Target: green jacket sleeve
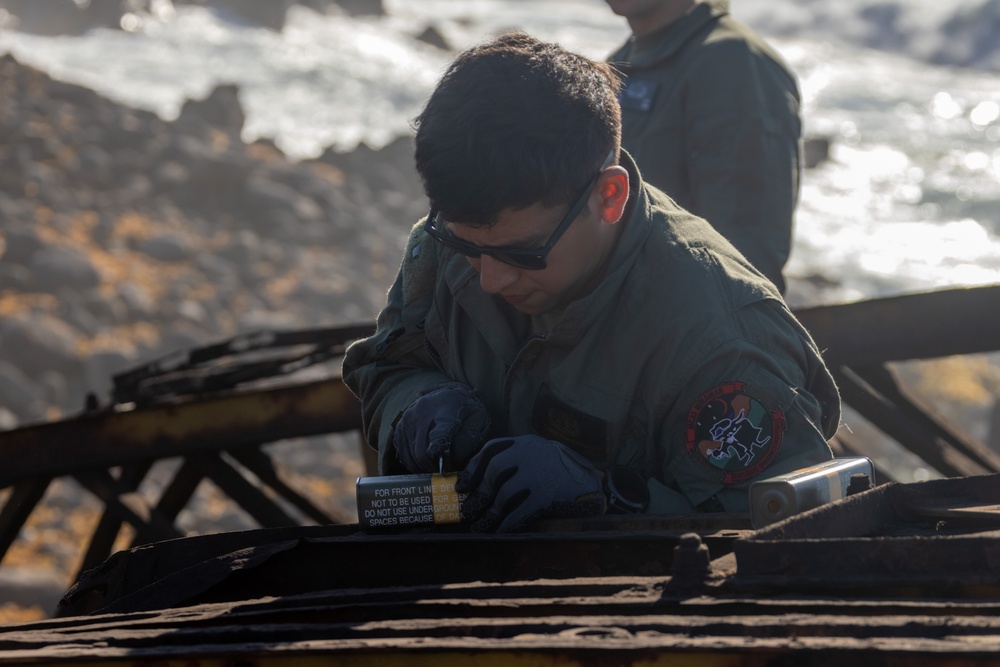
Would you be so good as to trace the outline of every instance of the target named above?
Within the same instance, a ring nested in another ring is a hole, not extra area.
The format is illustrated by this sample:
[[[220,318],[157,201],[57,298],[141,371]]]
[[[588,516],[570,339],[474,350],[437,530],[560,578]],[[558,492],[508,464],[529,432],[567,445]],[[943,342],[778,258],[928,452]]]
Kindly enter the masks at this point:
[[[773,61],[753,53],[747,41],[722,37],[703,46],[704,51],[695,61],[684,92],[687,171],[693,199],[690,210],[706,219],[783,292],[784,288],[781,272],[790,252],[792,218],[798,195],[801,151],[800,142],[799,95],[795,81]]]
[[[666,453],[662,478],[672,482],[695,507],[711,500],[727,511],[743,512],[748,510],[748,491],[751,483],[833,458],[827,442],[835,433],[840,419],[840,399],[832,379],[826,371],[811,340],[796,334],[796,324],[781,304],[769,300],[745,306],[736,314],[742,333],[707,352],[666,418],[663,449]]]
[[[437,264],[437,245],[423,231],[422,222],[412,230],[397,277],[387,296],[387,303],[377,318],[377,329],[373,336],[356,342],[348,348],[343,364],[343,380],[361,401],[363,430],[367,442],[379,451],[379,473],[392,474],[404,472],[396,457],[392,438],[395,423],[404,410],[422,393],[450,379],[438,368],[432,355],[428,352],[423,333],[423,323],[432,302],[438,275]]]

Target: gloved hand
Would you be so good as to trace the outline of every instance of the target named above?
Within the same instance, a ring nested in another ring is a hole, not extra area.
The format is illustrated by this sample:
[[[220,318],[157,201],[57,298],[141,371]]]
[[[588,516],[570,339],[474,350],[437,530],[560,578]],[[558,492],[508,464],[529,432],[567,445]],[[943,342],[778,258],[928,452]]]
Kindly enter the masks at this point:
[[[476,452],[484,441],[491,425],[491,420],[484,404],[472,387],[457,381],[439,386],[422,395],[405,410],[396,425],[393,437],[397,456],[402,464],[412,472],[439,472],[440,460],[444,457],[446,471],[461,468]]]
[[[456,480],[456,491],[469,494],[462,505],[463,519],[472,521],[471,530],[478,532],[511,532],[524,529],[537,518],[544,516],[583,516],[604,513],[606,506],[599,474],[587,459],[560,443],[534,435],[499,438],[487,442]]]

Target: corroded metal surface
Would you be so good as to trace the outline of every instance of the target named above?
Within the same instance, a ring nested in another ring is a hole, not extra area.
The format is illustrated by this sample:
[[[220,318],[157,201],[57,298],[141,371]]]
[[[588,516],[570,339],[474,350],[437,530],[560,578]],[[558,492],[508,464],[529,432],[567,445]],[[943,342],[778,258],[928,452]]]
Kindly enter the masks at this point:
[[[752,532],[732,527],[741,517],[723,517],[724,526],[708,531],[705,516],[665,531],[669,517],[599,517],[582,524],[550,522],[543,533],[501,536],[450,532],[362,533],[353,526],[287,528],[181,539],[141,547],[108,562],[92,581],[116,588],[113,601],[97,614],[0,628],[0,665],[69,663],[223,665],[241,664],[456,665],[815,665],[987,665],[1000,656],[1000,596],[996,560],[999,475],[902,485],[885,485]],[[708,560],[713,540],[724,536],[736,551]]]
[[[709,517],[596,517],[586,520],[588,528],[580,530],[580,519],[550,520],[534,532],[512,535],[471,534],[461,527],[411,530],[397,533],[366,533],[353,526],[304,526],[201,536],[152,544],[116,554],[100,568],[85,575],[67,596],[63,606],[74,613],[98,611],[147,611],[176,606],[290,594],[334,588],[439,585],[472,581],[502,581],[620,576],[667,576],[674,566],[675,550],[696,526],[709,553],[717,557],[730,552],[734,540],[751,532],[746,515],[719,515],[713,528]]]
[[[881,600],[853,601],[785,596],[780,599],[737,597],[710,583],[696,596],[670,595],[670,578],[630,576],[362,589],[356,588],[228,603],[205,604],[155,613],[109,614],[0,627],[0,664],[135,663],[202,665],[328,663],[362,665],[406,664],[411,665],[836,665],[988,665],[996,658],[1000,633],[1000,603],[927,602],[917,605]]]
[[[990,599],[1000,597],[1000,474],[905,484],[888,484],[796,516],[749,535],[733,543],[739,572],[732,583],[748,590],[822,590],[860,596],[870,594],[903,598],[939,598]]]

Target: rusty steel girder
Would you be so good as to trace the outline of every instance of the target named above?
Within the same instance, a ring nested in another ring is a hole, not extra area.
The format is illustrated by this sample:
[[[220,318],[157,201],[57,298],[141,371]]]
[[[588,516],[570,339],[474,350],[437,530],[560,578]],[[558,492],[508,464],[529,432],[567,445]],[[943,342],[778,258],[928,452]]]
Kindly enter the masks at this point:
[[[0,486],[6,486],[25,478],[36,476],[56,477],[94,468],[105,469],[133,462],[228,450],[270,442],[275,440],[359,429],[361,424],[359,403],[339,377],[305,383],[174,401],[108,412],[83,415],[61,421],[36,425],[0,433]]]

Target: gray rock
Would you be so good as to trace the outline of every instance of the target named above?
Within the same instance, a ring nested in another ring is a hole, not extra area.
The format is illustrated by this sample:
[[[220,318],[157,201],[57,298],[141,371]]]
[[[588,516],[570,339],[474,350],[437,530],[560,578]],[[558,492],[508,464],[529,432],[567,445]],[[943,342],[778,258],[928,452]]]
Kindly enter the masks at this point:
[[[45,312],[34,312],[14,315],[0,320],[0,351],[5,359],[15,361],[21,370],[30,375],[47,370],[54,370],[67,375],[78,373],[81,367],[77,351],[79,335],[68,324]]]
[[[102,323],[78,300],[74,298],[64,290],[60,290],[60,295],[64,297],[60,300],[57,312],[59,316],[65,323],[89,336],[94,336],[103,329]]]
[[[153,316],[156,310],[156,303],[146,289],[132,282],[127,282],[118,286],[118,295],[131,317],[138,320],[147,319]]]
[[[14,227],[3,230],[5,244],[4,263],[11,262],[27,265],[36,253],[47,246],[34,229],[25,227]]]
[[[237,86],[230,84],[216,86],[203,100],[187,100],[183,105],[176,123],[180,124],[203,123],[232,133],[238,136],[242,130],[245,120],[245,114],[239,100],[239,92]]]
[[[114,165],[111,156],[102,147],[92,144],[87,144],[80,148],[79,160],[80,164],[79,175],[83,182],[99,187],[107,187],[113,184]]]
[[[109,350],[104,350],[91,355],[84,363],[84,377],[88,391],[96,395],[103,400],[107,400],[110,396],[112,385],[112,376],[134,365],[136,360],[119,351]]]
[[[45,419],[47,402],[44,391],[23,372],[12,364],[0,359],[0,403],[15,414],[21,422],[37,422]]]
[[[166,232],[149,237],[139,242],[138,250],[155,259],[166,262],[179,262],[189,260],[193,253],[185,238],[178,234]]]
[[[185,299],[180,301],[177,307],[177,315],[192,322],[201,326],[206,326],[209,318],[205,308],[201,303],[190,299]]]
[[[105,296],[100,292],[95,290],[88,293],[80,300],[80,305],[84,309],[102,324],[105,325],[121,322],[125,320],[127,313],[125,306],[118,298]]]
[[[31,272],[25,266],[4,260],[0,258],[0,291],[8,289],[14,291],[27,291],[29,285],[31,280]]]
[[[39,250],[32,255],[29,263],[34,287],[41,291],[54,292],[63,287],[78,290],[85,290],[98,286],[102,280],[100,274],[86,255],[76,249],[59,245],[51,245]]]
[[[27,224],[30,217],[24,206],[17,200],[9,196],[4,192],[0,191],[0,219],[4,220],[4,227],[9,228],[13,221],[17,221],[22,224]],[[6,230],[0,230],[0,235],[4,234]]]
[[[291,330],[303,327],[301,319],[289,312],[278,312],[262,310],[253,310],[240,316],[238,325],[240,333],[249,333],[257,331],[276,330]]]
[[[55,371],[47,370],[39,373],[36,378],[38,386],[44,391],[48,404],[60,407],[64,409],[69,407],[68,401],[69,391],[67,380],[63,375]]]

